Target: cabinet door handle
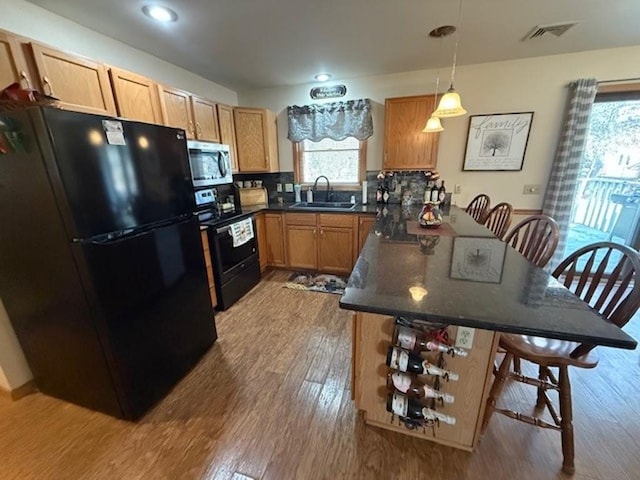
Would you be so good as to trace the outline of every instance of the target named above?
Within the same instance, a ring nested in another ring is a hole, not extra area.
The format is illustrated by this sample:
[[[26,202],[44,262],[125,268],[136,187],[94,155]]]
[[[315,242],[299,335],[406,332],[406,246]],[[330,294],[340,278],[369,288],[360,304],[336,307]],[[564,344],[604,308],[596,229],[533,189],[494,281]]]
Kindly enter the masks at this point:
[[[48,95],[52,96],[56,96],[54,95],[54,91],[51,83],[47,76],[45,76],[47,75],[43,76],[43,87],[46,86],[48,87],[49,91]]]
[[[30,81],[25,71],[23,70],[20,71],[20,76],[25,83],[27,88],[27,89],[31,90],[31,86]]]
[[[316,229],[313,229],[313,235],[315,239],[316,233]]]
[[[193,137],[194,136],[195,138],[196,134],[194,127],[193,121],[189,121],[189,129]]]
[[[199,122],[196,122],[196,132],[199,139],[201,136],[202,131]]]

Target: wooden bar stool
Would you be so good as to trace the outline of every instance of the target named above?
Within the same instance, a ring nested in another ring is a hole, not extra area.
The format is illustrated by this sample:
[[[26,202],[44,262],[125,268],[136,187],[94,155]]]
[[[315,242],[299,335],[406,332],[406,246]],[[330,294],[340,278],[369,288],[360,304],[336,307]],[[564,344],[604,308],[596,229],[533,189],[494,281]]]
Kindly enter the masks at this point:
[[[546,215],[534,215],[525,219],[516,225],[507,235],[503,241],[508,244],[537,266],[543,268],[549,261],[555,252],[559,239],[559,228],[554,219]]]
[[[484,194],[479,194],[469,203],[465,210],[477,223],[482,223],[484,219],[490,204],[490,199],[488,195]]]
[[[501,334],[500,347],[506,352],[498,370],[489,394],[482,429],[486,428],[493,413],[497,412],[511,418],[537,426],[561,431],[563,460],[562,470],[568,474],[574,474],[574,438],[572,420],[571,388],[568,370],[570,366],[581,368],[594,368],[598,362],[593,345],[523,335]],[[624,326],[635,313],[640,305],[640,259],[637,252],[629,247],[609,242],[599,242],[580,249],[569,256],[551,274],[560,280],[570,290],[618,327]],[[548,409],[554,423],[547,422],[538,417],[496,407],[496,402],[508,378],[537,387],[537,407]],[[510,363],[515,356],[539,365],[538,379],[524,376],[519,372],[509,372]],[[558,391],[560,402],[559,415],[547,394],[548,389]],[[551,368],[559,368],[558,378],[552,372]]]
[[[483,224],[493,232],[496,237],[502,239],[507,231],[511,223],[513,212],[513,208],[509,203],[501,202],[491,209],[486,216],[483,222]]]

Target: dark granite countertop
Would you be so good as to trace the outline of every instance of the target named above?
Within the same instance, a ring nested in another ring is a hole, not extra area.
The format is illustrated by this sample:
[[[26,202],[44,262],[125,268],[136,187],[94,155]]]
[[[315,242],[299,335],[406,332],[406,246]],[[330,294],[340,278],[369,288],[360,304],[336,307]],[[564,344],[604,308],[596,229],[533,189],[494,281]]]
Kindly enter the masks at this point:
[[[461,209],[453,206],[444,219],[448,224],[435,231],[417,228],[419,235],[413,234],[413,220],[418,218],[419,209],[388,206],[386,215],[381,213],[373,227],[349,280],[348,286],[340,301],[341,308],[349,310],[443,321],[447,323],[496,331],[525,334],[630,349],[636,348],[636,341],[599,315],[546,272],[530,263],[516,251],[493,236],[489,230],[478,224]],[[414,300],[410,290],[413,286],[419,290]],[[418,300],[420,289],[426,290],[426,295]]]

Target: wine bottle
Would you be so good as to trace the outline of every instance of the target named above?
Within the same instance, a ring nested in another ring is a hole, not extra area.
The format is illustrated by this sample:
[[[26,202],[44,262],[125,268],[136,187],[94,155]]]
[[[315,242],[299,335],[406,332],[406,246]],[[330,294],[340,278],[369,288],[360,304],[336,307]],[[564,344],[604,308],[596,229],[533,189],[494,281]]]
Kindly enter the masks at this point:
[[[423,203],[426,203],[430,201],[431,199],[431,192],[432,182],[428,181],[426,185],[423,197]]]
[[[441,182],[441,185],[438,192],[438,200],[443,203],[446,197],[446,192],[445,183],[443,179]]]
[[[394,344],[402,348],[418,352],[425,351],[435,351],[457,356],[465,357],[469,354],[466,350],[439,342],[415,330],[401,326],[396,326],[394,332],[393,338]]]
[[[437,185],[436,187],[436,182],[434,181],[431,189],[430,196],[430,200],[433,202],[437,202],[438,200],[438,196],[439,194]]]
[[[459,378],[458,374],[441,368],[429,362],[418,355],[412,353],[397,347],[389,347],[386,360],[386,365],[395,370],[408,373],[413,373],[419,375],[431,375],[443,377],[445,380],[457,381]]]
[[[451,416],[440,413],[423,405],[417,400],[408,398],[407,396],[395,392],[389,394],[387,400],[387,411],[402,418],[417,420],[437,421],[452,425],[456,425],[456,418]]]
[[[393,388],[406,395],[411,398],[419,398],[417,399],[432,398],[442,400],[443,403],[454,403],[455,397],[451,395],[432,388],[428,385],[420,382],[414,377],[408,374],[397,371],[393,371],[388,374],[387,383],[387,387],[391,389]]]

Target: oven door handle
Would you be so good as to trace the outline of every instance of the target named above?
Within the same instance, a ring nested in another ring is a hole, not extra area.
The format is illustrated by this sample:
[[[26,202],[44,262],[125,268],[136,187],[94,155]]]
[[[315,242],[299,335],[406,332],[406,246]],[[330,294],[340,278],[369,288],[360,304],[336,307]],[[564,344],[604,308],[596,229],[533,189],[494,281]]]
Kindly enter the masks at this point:
[[[227,227],[224,227],[216,229],[216,234],[221,234],[230,231],[230,226],[225,226]]]

